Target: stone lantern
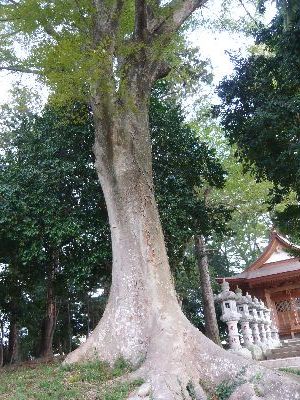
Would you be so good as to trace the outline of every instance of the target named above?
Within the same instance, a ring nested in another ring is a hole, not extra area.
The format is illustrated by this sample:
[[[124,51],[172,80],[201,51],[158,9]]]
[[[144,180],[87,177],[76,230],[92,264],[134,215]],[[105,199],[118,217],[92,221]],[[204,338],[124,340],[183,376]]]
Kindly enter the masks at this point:
[[[271,335],[274,345],[274,347],[281,347],[281,344],[278,332],[278,330],[275,324],[273,323],[271,326],[270,331],[271,329]]]
[[[245,296],[242,296],[242,291],[237,287],[236,293],[238,297],[237,303],[237,307],[238,311],[241,315],[240,324],[243,336],[244,343],[248,350],[250,350],[252,354],[252,358],[259,360],[263,359],[263,354],[262,350],[258,345],[254,343],[253,332],[252,328],[249,326],[256,323],[253,314],[251,307],[252,307],[252,298],[247,292]],[[257,324],[256,327],[256,338],[259,342],[260,337],[259,336],[259,332]]]
[[[271,323],[272,325],[271,316],[271,312],[269,308],[265,307],[264,311],[265,321],[265,328],[267,341],[269,348],[274,348],[276,345],[273,340],[271,332]]]
[[[249,299],[249,310],[251,317],[252,315],[252,319],[250,322],[250,326],[252,330],[253,340],[254,340],[254,344],[260,347],[261,347],[262,343],[261,344],[260,332],[258,326],[259,317],[258,316],[256,307],[256,303],[253,299],[253,302],[251,296],[247,293],[246,297]]]
[[[222,290],[220,294],[216,297],[216,302],[221,303],[222,313],[221,320],[227,324],[228,330],[228,334],[230,351],[240,354],[246,357],[251,357],[251,352],[241,346],[237,325],[237,324],[241,317],[241,314],[237,312],[236,301],[237,301],[237,297],[235,293],[229,290],[229,283],[224,280],[221,286]]]
[[[261,300],[259,301],[255,296],[254,299],[253,304],[257,311],[257,315],[258,319],[257,321],[260,335],[261,343],[260,345],[263,351],[264,352],[265,352],[269,349],[265,328],[265,319],[264,312],[265,308],[264,304]]]
[[[254,342],[253,341],[252,331],[249,325],[249,324],[253,317],[250,315],[248,305],[249,301],[247,297],[242,295],[242,291],[238,286],[235,292],[237,296],[237,309],[240,314],[241,314],[240,323],[244,343],[247,348],[248,348],[252,346]]]

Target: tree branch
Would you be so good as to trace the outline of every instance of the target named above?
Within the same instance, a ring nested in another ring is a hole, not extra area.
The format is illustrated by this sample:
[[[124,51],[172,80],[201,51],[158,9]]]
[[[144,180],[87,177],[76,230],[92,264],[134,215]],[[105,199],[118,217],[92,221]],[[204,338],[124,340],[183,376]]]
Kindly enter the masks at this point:
[[[36,69],[32,69],[16,65],[14,67],[13,65],[9,66],[1,66],[0,64],[0,71],[6,71],[24,73],[38,74],[41,75],[41,71]]]
[[[113,12],[115,14],[113,14],[114,28],[115,28],[114,31],[116,31],[118,29],[121,15],[124,4],[124,0],[117,0],[116,3],[115,8]]]
[[[147,29],[147,17],[146,4],[146,0],[135,0],[135,34],[136,38],[139,38],[144,39],[145,37],[145,33]]]
[[[0,18],[0,22],[12,22],[17,20],[21,20],[21,18],[19,17],[15,18]]]
[[[60,36],[50,24],[45,24],[41,23],[41,25],[46,33],[50,36],[57,41],[58,41]]]
[[[2,34],[0,34],[0,39],[2,39],[14,36],[23,31],[21,30],[16,30],[18,31],[9,32]]]
[[[250,19],[252,20],[257,27],[259,27],[259,25],[256,19],[253,17],[244,4],[243,0],[238,0],[241,5]]]
[[[154,25],[151,30],[154,35],[172,34],[178,30],[194,11],[204,5],[208,0],[172,0],[170,4],[169,4],[164,8],[166,16],[161,20],[157,21]]]
[[[107,36],[110,37],[114,37],[117,33],[124,4],[124,0],[115,0],[112,6],[109,1],[97,0],[93,0],[94,5],[96,10],[94,21],[94,40],[95,44],[99,43],[103,37]]]

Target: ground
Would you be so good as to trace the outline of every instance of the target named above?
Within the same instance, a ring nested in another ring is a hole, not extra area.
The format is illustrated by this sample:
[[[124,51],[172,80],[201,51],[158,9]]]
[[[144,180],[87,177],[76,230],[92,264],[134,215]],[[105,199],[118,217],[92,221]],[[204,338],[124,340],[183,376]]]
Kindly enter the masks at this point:
[[[129,394],[143,383],[137,380],[133,381],[128,378],[132,369],[128,364],[122,360],[118,360],[113,368],[101,362],[92,362],[84,364],[62,366],[60,360],[48,362],[47,363],[29,362],[18,366],[6,367],[0,370],[0,400],[65,400],[69,399],[76,400],[123,400],[127,399]],[[228,400],[237,387],[242,387],[243,383],[243,378],[242,374],[238,374],[230,380],[224,381],[216,387],[214,391],[210,391],[209,400]],[[291,376],[300,375],[300,369],[294,369],[286,368],[281,370]]]
[[[126,381],[126,375],[130,370],[130,366],[120,359],[113,368],[109,368],[106,364],[98,362],[63,367],[59,361],[54,361],[47,363],[28,363],[13,367],[6,367],[0,370],[0,400],[65,400],[69,399],[76,400],[119,400],[126,399],[129,393],[142,383],[141,381]],[[116,382],[120,376],[125,376],[125,382]]]

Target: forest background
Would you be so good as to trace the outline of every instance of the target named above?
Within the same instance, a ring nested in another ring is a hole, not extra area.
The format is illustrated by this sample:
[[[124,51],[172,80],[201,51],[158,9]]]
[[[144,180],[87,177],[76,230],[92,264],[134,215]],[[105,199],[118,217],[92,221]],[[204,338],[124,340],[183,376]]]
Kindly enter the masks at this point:
[[[93,165],[93,125],[87,105],[79,101],[73,102],[66,108],[50,102],[36,112],[39,99],[18,85],[14,89],[14,102],[3,105],[1,127],[1,218],[0,222],[1,256],[0,300],[1,320],[1,364],[37,357],[48,357],[54,353],[64,354],[75,348],[82,338],[89,335],[103,313],[110,287],[111,259],[110,241],[106,209]],[[279,215],[296,202],[297,187],[280,193],[275,202],[273,194],[278,185],[257,172],[256,166],[249,168],[235,157],[239,153],[235,139],[229,144],[220,123],[222,117],[216,118],[211,111],[216,102],[215,97],[210,95],[213,79],[209,63],[195,50],[180,55],[186,62],[177,73],[181,81],[173,76],[158,83],[152,90],[150,113],[153,153],[155,190],[178,297],[187,316],[203,332],[203,308],[193,244],[194,235],[204,235],[207,241],[211,275],[229,275],[242,269],[257,257],[267,240],[269,230],[275,226],[297,241],[298,228],[290,229]],[[242,19],[242,32],[249,35],[263,18],[251,8],[240,17],[226,21],[226,13],[215,22],[214,29],[220,29],[220,23],[226,23],[226,29],[237,32]],[[247,50],[250,55],[260,50],[259,46],[250,46]]]

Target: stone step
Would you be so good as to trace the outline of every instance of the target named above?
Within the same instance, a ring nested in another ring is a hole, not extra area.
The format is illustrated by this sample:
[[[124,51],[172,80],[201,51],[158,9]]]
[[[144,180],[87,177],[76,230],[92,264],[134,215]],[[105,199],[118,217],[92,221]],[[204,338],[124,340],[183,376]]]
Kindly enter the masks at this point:
[[[290,340],[285,340],[281,341],[282,345],[282,347],[286,347],[298,345],[300,346],[300,339],[288,339]]]
[[[272,351],[277,352],[284,351],[282,352],[290,351],[294,351],[299,350],[300,352],[300,345],[290,345],[288,346],[283,346],[273,349],[272,350]]]
[[[260,361],[260,364],[267,367],[276,369],[283,368],[294,368],[299,369],[300,367],[300,357],[294,357],[294,358],[274,359]]]
[[[296,350],[296,351],[285,351],[275,353],[272,351],[268,356],[267,354],[267,358],[268,360],[275,359],[282,359],[287,358],[300,357],[300,350]]]

